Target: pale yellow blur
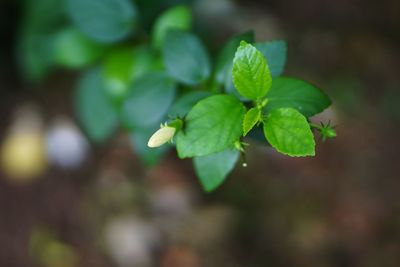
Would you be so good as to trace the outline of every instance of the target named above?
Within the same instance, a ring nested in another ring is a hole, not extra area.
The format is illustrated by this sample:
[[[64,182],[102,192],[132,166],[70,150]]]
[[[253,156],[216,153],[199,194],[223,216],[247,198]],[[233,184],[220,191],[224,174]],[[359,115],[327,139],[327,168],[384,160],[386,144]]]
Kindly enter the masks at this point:
[[[29,180],[38,176],[43,173],[46,168],[47,164],[45,152],[45,146],[43,136],[38,133],[31,133],[16,133],[9,136],[5,139],[1,149],[1,162],[3,171],[10,177],[20,181]]]
[[[29,181],[41,175],[47,167],[46,149],[43,131],[43,121],[35,105],[25,104],[16,108],[13,121],[4,140],[2,140],[1,151],[1,171],[6,174],[6,176],[14,181],[18,181],[22,182]]]

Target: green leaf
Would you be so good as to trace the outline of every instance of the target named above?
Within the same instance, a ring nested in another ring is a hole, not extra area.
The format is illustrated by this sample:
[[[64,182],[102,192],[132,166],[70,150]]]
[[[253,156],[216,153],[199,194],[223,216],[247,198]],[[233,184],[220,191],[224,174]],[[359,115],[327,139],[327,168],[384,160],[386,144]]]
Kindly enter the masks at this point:
[[[277,151],[290,156],[315,156],[315,144],[314,137],[307,120],[303,115],[293,108],[281,108],[273,111],[269,114],[264,122],[264,133],[267,140]]]
[[[150,72],[135,80],[127,97],[122,106],[122,120],[125,126],[131,129],[144,128],[148,128],[160,124],[165,117],[169,108],[175,97],[176,85],[166,74],[157,72]]]
[[[255,45],[258,50],[266,57],[268,64],[269,69],[272,77],[277,77],[281,75],[283,73],[286,61],[287,47],[287,45],[285,41],[279,40],[275,40],[277,41],[271,41],[260,43],[256,43]]]
[[[266,60],[263,54],[250,44],[242,41],[236,52],[233,64],[233,69],[232,73],[233,77],[233,82],[236,88],[241,95],[249,99],[256,100],[265,96],[270,88],[272,83],[272,79],[268,67]]]
[[[79,119],[90,138],[92,140],[96,142],[100,142],[104,141],[110,137],[116,129],[118,122],[118,116],[106,95],[102,84],[101,71],[98,69],[87,72],[80,82],[78,88],[76,96],[76,107]]]
[[[104,60],[102,65],[103,77],[105,88],[107,93],[111,98],[117,102],[119,102],[125,97],[128,92],[129,86],[133,79],[134,53],[134,49],[131,47],[119,47],[113,50],[108,53]]]
[[[211,93],[204,91],[193,91],[182,96],[173,104],[169,112],[169,116],[173,118],[177,117],[182,118],[186,116],[186,115],[196,103],[205,98],[210,96],[212,94]]]
[[[271,88],[267,95],[269,101],[265,109],[267,113],[278,108],[287,107],[295,108],[305,116],[309,117],[319,113],[331,105],[331,101],[327,95],[319,89],[301,80],[285,77],[279,77],[275,79]]]
[[[231,38],[227,43],[222,49],[219,54],[216,61],[215,71],[214,75],[217,82],[221,85],[226,84],[226,79],[232,80],[232,75],[233,61],[237,48],[242,40],[250,43],[254,41],[254,34],[253,30],[248,32],[242,33]],[[232,86],[231,85],[232,91],[236,89]],[[234,84],[231,82],[232,85]]]
[[[150,166],[155,166],[162,157],[172,147],[167,145],[156,148],[150,148],[146,145],[150,137],[160,126],[156,126],[148,129],[137,129],[132,133],[130,135],[130,139],[134,152],[138,154],[141,160],[146,164]]]
[[[165,44],[163,48],[163,53],[164,63],[168,72],[172,77],[181,82],[188,85],[198,85],[210,77],[211,68],[209,58],[203,45],[197,36],[186,32],[175,30],[170,30],[167,35]]]
[[[104,81],[107,93],[114,101],[118,105],[124,100],[128,93],[133,81],[147,72],[157,71],[162,69],[162,66],[149,47],[145,46],[140,46],[138,47],[118,47],[108,53],[102,65]]]
[[[54,40],[54,36],[50,35],[41,34],[33,33],[28,32],[21,35],[19,42],[18,53],[19,61],[23,73],[26,78],[31,81],[38,81],[44,78],[44,77],[51,69],[54,60],[53,56]]]
[[[261,117],[261,110],[255,107],[254,107],[247,111],[247,112],[244,118],[243,125],[243,136],[246,136],[249,131],[260,121]]]
[[[65,22],[64,10],[63,7],[58,0],[25,0],[23,4],[19,5],[19,9],[21,9],[23,13],[23,19],[18,22],[20,30],[18,36],[17,53],[20,66],[24,76],[31,81],[36,82],[42,79],[51,69],[52,65],[54,62],[53,50],[54,44],[54,35]]]
[[[86,36],[76,29],[72,27],[70,27],[58,33],[55,38],[54,51],[55,62],[62,66],[74,68],[79,68],[88,65],[96,60],[103,54],[105,50],[105,46],[95,42],[91,39]]]
[[[240,137],[242,133],[242,124],[244,115],[246,110],[242,103],[233,96],[225,95],[214,95],[202,100],[197,103],[187,115],[185,124],[183,130],[179,131],[177,138],[177,149],[179,157],[184,158],[198,156],[204,156],[222,151],[232,146]]]
[[[244,40],[245,41],[250,43],[254,42],[254,32],[250,31],[252,32],[247,32],[233,37],[223,49],[217,59],[215,77],[216,81],[220,84],[224,85],[225,92],[233,95],[242,100],[246,100],[238,92],[235,87],[233,83],[232,71],[233,69],[233,59],[238,46],[240,45],[240,41]]]
[[[133,31],[135,27],[137,16],[136,9],[131,0],[67,0],[67,13],[80,30],[94,40],[105,43],[113,43],[121,40],[128,36]]]
[[[221,152],[214,154],[206,156],[193,158],[193,161],[196,173],[199,178],[202,185],[205,191],[210,192],[214,190],[225,181],[227,175],[231,172],[235,165],[238,159],[240,154],[238,150],[227,149]]]
[[[48,33],[52,32],[62,24],[65,23],[64,5],[60,4],[60,0],[26,0],[19,6],[23,11],[22,28],[29,31],[39,33]]]
[[[153,34],[153,45],[157,48],[161,48],[164,44],[167,33],[169,29],[190,30],[192,23],[192,16],[190,8],[184,5],[180,5],[169,9],[160,15],[156,21],[154,25]]]

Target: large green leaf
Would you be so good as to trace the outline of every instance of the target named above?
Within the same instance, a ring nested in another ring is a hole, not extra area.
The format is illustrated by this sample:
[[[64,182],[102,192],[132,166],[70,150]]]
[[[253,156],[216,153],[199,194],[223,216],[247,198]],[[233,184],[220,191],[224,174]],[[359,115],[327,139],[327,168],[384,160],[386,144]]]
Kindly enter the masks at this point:
[[[315,156],[315,144],[314,137],[307,119],[295,109],[291,108],[281,108],[273,111],[269,114],[264,122],[264,133],[267,140],[277,151],[290,156]]]
[[[285,77],[279,77],[275,79],[271,88],[267,95],[269,101],[265,108],[267,112],[284,107],[289,107],[294,108],[301,112],[304,116],[309,117],[319,113],[331,105],[331,101],[327,95],[319,89],[301,80]]]
[[[247,112],[244,118],[243,125],[243,134],[244,136],[260,121],[261,117],[261,110],[256,107],[254,107],[247,111]]]
[[[276,77],[281,75],[283,73],[286,61],[287,47],[287,45],[285,41],[279,40],[275,40],[277,41],[271,41],[259,43],[254,44],[258,50],[263,53],[267,60],[269,69],[272,77]]]
[[[174,99],[176,88],[175,84],[170,77],[163,73],[155,72],[150,72],[135,80],[129,93],[122,107],[122,120],[125,126],[132,129],[143,128],[148,128],[160,124],[165,117],[170,106]]]
[[[170,75],[177,80],[185,84],[192,85],[200,84],[209,78],[211,70],[209,58],[203,45],[197,36],[183,31],[174,30],[170,30],[167,35],[165,44],[163,48],[163,53],[164,63]]]
[[[249,99],[256,100],[265,96],[270,88],[272,83],[272,79],[268,67],[266,60],[263,54],[250,44],[242,41],[236,52],[233,65],[233,81],[236,88],[241,95]]]
[[[233,96],[225,95],[215,95],[202,100],[197,103],[187,115],[183,131],[180,131],[177,137],[177,149],[179,157],[184,158],[198,156],[204,156],[222,151],[232,146],[240,137],[242,133],[242,124],[244,115],[246,110],[242,103]]]
[[[107,43],[112,43],[120,40],[128,36],[134,29],[137,17],[137,11],[132,1],[128,0],[67,0],[67,12],[71,19],[79,28],[79,29],[90,37],[97,41]]]
[[[156,21],[154,25],[153,32],[153,43],[154,47],[159,48],[163,46],[165,42],[165,40],[167,33],[170,29],[188,30],[191,28],[192,20],[192,16],[190,8],[184,5],[180,5],[169,9],[160,15]]]
[[[178,117],[183,118],[191,109],[194,105],[202,99],[203,99],[211,95],[211,93],[204,91],[193,91],[182,96],[173,104],[168,114],[171,118]]]
[[[79,119],[90,139],[96,142],[101,142],[109,138],[116,128],[118,123],[118,116],[107,97],[103,88],[101,73],[100,69],[92,70],[86,73],[82,80],[80,81],[76,95],[76,106]]]
[[[193,158],[193,161],[196,173],[200,180],[202,187],[208,192],[212,191],[224,182],[227,176],[233,169],[239,157],[240,152],[237,150],[228,149],[221,152],[201,157],[197,157]]]
[[[96,60],[103,54],[105,50],[105,46],[95,42],[91,39],[86,36],[76,29],[72,27],[70,27],[58,33],[55,38],[54,51],[55,62],[63,66],[74,68],[79,68],[94,62]]]
[[[216,61],[215,70],[214,74],[216,82],[221,85],[226,84],[226,79],[232,80],[232,75],[233,61],[237,48],[242,40],[251,43],[254,41],[254,34],[253,30],[248,32],[242,33],[231,38],[227,43],[222,49],[219,54]],[[230,86],[231,91],[235,90],[231,81],[232,86]]]

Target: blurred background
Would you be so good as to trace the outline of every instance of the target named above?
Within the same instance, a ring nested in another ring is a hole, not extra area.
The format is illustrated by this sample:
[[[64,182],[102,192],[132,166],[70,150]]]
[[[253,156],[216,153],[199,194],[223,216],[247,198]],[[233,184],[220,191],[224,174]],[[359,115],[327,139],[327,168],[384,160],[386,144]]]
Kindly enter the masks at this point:
[[[331,119],[338,133],[338,138],[318,144],[317,156],[313,158],[291,158],[280,155],[267,147],[249,146],[247,169],[238,165],[225,184],[212,193],[204,194],[189,161],[178,160],[174,152],[170,151],[155,165],[147,167],[137,154],[131,139],[123,130],[117,130],[107,142],[100,144],[90,142],[77,119],[74,103],[74,91],[82,69],[67,68],[49,63],[50,48],[46,46],[46,38],[70,22],[63,12],[63,0],[1,0],[0,5],[0,135],[2,164],[0,170],[0,267],[78,267],[116,267],[283,266],[352,266],[400,266],[400,178],[399,174],[400,124],[400,2],[396,0],[367,1],[355,0],[285,0],[213,0],[191,1],[165,0],[135,1],[145,29],[150,29],[155,17],[165,9],[179,3],[187,3],[193,7],[195,29],[207,44],[213,57],[230,36],[254,28],[258,40],[285,39],[288,43],[288,60],[285,74],[302,78],[319,86],[333,99],[333,106],[319,116],[325,121]]]

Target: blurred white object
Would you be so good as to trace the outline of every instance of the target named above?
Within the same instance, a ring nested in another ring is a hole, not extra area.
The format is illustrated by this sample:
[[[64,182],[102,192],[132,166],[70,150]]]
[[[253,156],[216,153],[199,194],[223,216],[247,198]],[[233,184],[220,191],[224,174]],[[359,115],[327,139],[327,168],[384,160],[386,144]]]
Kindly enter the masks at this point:
[[[114,219],[105,227],[105,239],[109,253],[116,263],[121,267],[141,267],[152,266],[152,252],[156,245],[158,245],[160,241],[159,233],[151,223],[143,221],[133,216],[127,216]]]
[[[12,179],[16,181],[28,181],[41,175],[47,167],[47,162],[42,125],[42,119],[36,107],[31,105],[25,105],[17,109],[14,121],[10,128],[6,137],[3,142],[1,149],[1,161],[4,172]]]
[[[52,125],[48,131],[46,138],[46,143],[48,156],[50,162],[59,167],[66,169],[75,169],[80,166],[85,160],[87,156],[88,152],[89,145],[87,141],[83,135],[80,131],[74,124],[72,121],[66,118],[57,118]]]

